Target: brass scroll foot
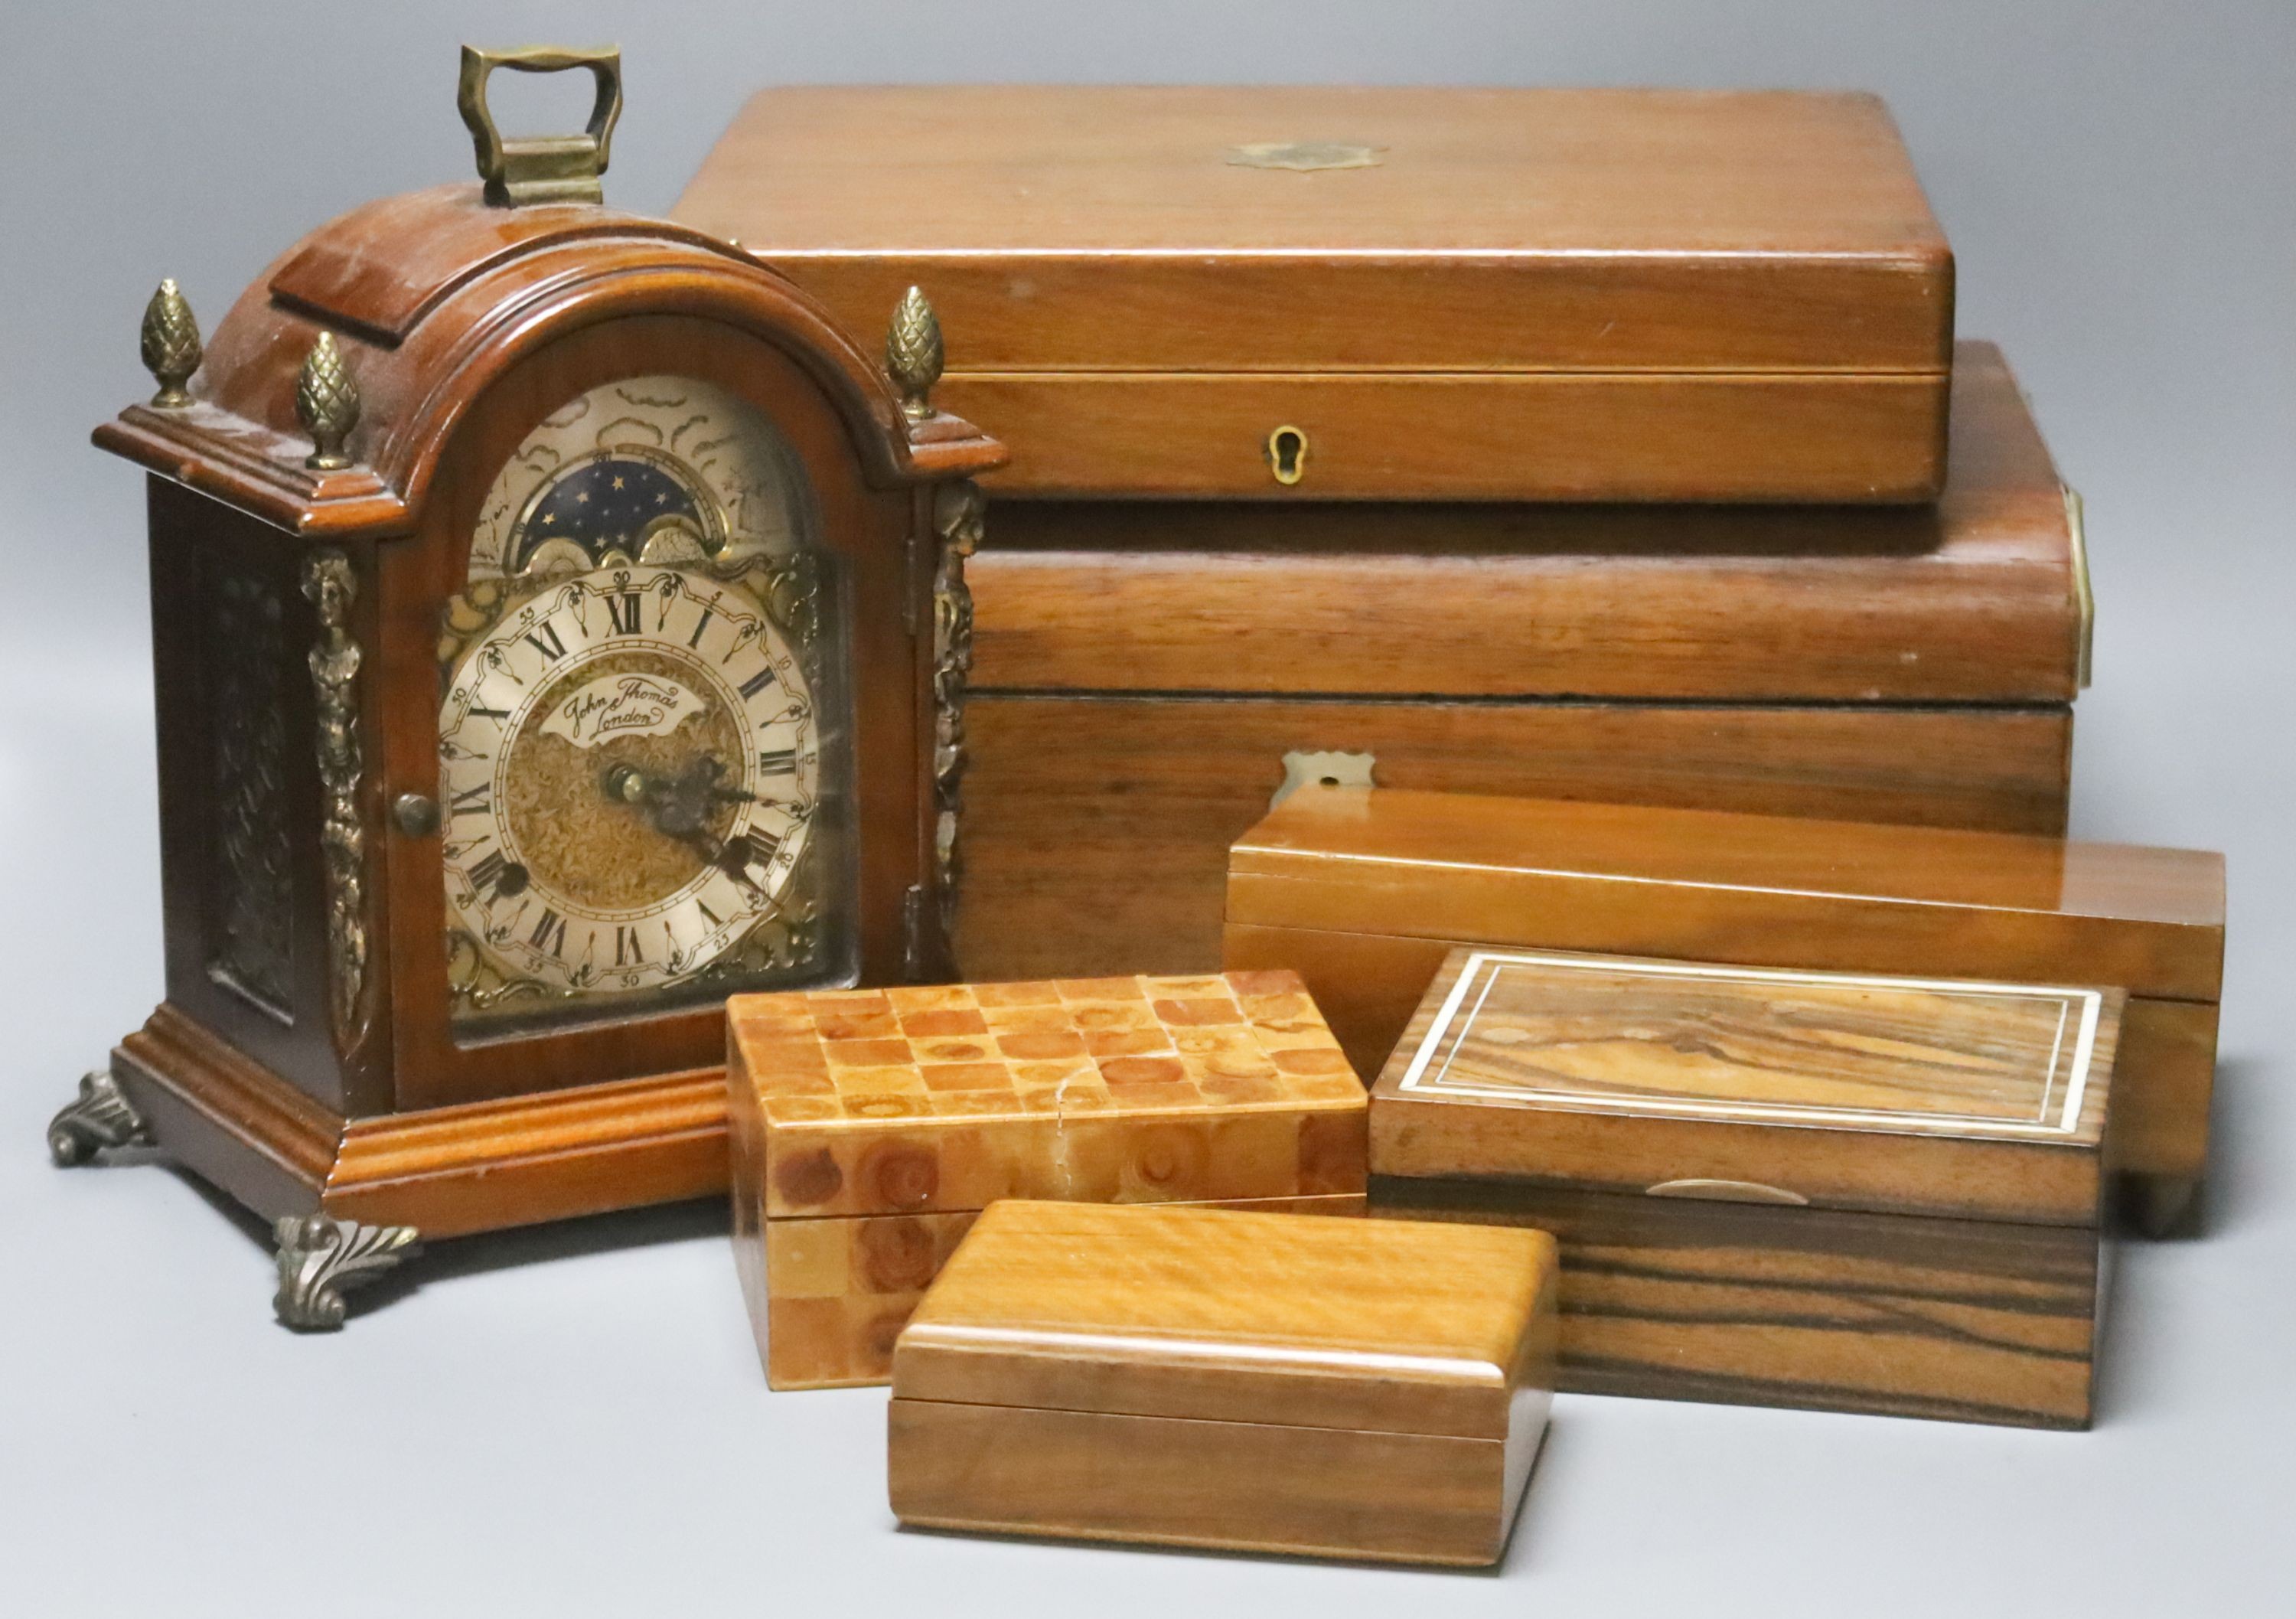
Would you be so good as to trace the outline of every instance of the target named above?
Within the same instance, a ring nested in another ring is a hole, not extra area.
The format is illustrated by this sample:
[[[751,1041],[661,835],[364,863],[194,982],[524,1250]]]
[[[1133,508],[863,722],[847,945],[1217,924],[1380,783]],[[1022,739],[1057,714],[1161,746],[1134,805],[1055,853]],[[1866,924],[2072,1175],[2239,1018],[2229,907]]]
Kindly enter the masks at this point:
[[[90,1162],[100,1150],[152,1144],[152,1137],[144,1122],[129,1105],[109,1071],[94,1071],[81,1078],[78,1098],[57,1113],[48,1127],[47,1141],[53,1161],[58,1167],[71,1167]]]
[[[340,1328],[347,1312],[342,1290],[369,1281],[419,1249],[419,1232],[406,1226],[366,1226],[316,1215],[283,1217],[275,1223],[279,1286],[274,1300],[278,1321],[294,1331],[332,1331]]]

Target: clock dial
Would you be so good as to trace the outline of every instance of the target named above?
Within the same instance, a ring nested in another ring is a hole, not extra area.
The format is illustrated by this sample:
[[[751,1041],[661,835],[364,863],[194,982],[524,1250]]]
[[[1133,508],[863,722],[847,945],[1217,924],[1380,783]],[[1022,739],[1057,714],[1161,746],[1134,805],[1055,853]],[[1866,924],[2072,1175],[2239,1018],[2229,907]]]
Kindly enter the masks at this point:
[[[838,980],[847,949],[850,882],[845,707],[832,577],[804,539],[805,505],[769,425],[718,395],[660,436],[709,457],[696,466],[630,436],[633,416],[605,413],[598,396],[671,415],[696,404],[673,378],[595,390],[545,423],[503,472],[473,544],[470,585],[449,606],[440,649],[445,682],[439,722],[449,982],[461,1016],[536,1016],[602,998],[619,1010],[635,998]],[[724,505],[727,466],[742,470],[740,515]],[[586,444],[569,435],[586,420],[599,426]],[[485,524],[512,508],[517,519],[493,532]]]

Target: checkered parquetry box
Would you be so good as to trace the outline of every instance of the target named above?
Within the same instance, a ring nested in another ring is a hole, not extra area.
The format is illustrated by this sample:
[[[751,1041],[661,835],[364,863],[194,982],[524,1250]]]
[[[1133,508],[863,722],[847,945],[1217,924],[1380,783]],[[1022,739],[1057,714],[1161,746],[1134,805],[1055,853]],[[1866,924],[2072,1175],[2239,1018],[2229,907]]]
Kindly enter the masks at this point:
[[[976,1213],[1001,1196],[1106,1202],[1202,1202],[1323,1212],[1360,1211],[1365,1181],[1365,1091],[1295,974],[1267,972],[1193,977],[1127,977],[737,997],[729,1003],[729,1081],[734,1123],[735,1245],[772,1386],[788,1388],[885,1382],[893,1337]]]

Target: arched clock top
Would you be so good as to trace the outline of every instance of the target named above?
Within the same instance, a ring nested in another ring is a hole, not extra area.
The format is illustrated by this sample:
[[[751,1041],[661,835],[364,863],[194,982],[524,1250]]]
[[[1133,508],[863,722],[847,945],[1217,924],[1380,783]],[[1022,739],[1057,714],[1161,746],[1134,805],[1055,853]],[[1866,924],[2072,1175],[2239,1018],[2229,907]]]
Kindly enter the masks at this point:
[[[167,999],[51,1127],[60,1163],[126,1145],[156,1146],[274,1225],[282,1320],[301,1330],[340,1325],[342,1290],[435,1237],[723,1192],[726,1172],[726,997],[921,982],[955,971],[948,943],[971,621],[963,577],[1000,447],[932,402],[945,352],[932,309],[915,291],[849,336],[807,293],[730,242],[607,209],[597,199],[620,86],[613,51],[464,52],[459,98],[486,182],[373,202],[299,242],[208,329],[174,282],[159,284],[137,333],[155,390],[94,436],[147,469]],[[493,70],[591,72],[597,95],[582,134],[503,139],[485,111],[485,79]]]
[[[385,538],[416,526],[440,457],[465,413],[496,379],[529,356],[572,333],[628,316],[679,316],[725,325],[769,342],[801,367],[836,409],[867,481],[881,488],[970,476],[1003,464],[1003,448],[958,417],[904,408],[910,381],[897,382],[804,292],[738,248],[686,228],[586,204],[490,207],[476,185],[436,188],[367,204],[321,227],[275,262],[217,325],[186,388],[188,405],[137,404],[96,431],[97,445],[312,538]],[[343,466],[313,466],[313,436],[296,403],[307,364],[321,334],[329,334],[361,400]]]

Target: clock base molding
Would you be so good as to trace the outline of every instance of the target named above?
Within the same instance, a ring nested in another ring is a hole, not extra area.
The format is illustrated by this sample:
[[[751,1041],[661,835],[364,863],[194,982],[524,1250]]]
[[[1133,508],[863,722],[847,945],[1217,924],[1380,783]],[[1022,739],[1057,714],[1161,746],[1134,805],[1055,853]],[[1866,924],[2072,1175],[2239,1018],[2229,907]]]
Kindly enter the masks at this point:
[[[344,1119],[217,1038],[173,1007],[165,1005],[112,1052],[109,1088],[94,1075],[51,1127],[51,1146],[94,1106],[116,1115],[109,1092],[116,1087],[123,1142],[154,1146],[279,1229],[313,1217],[365,1230],[404,1229],[432,1240],[724,1193],[728,1180],[724,1071],[704,1069],[362,1119]]]

